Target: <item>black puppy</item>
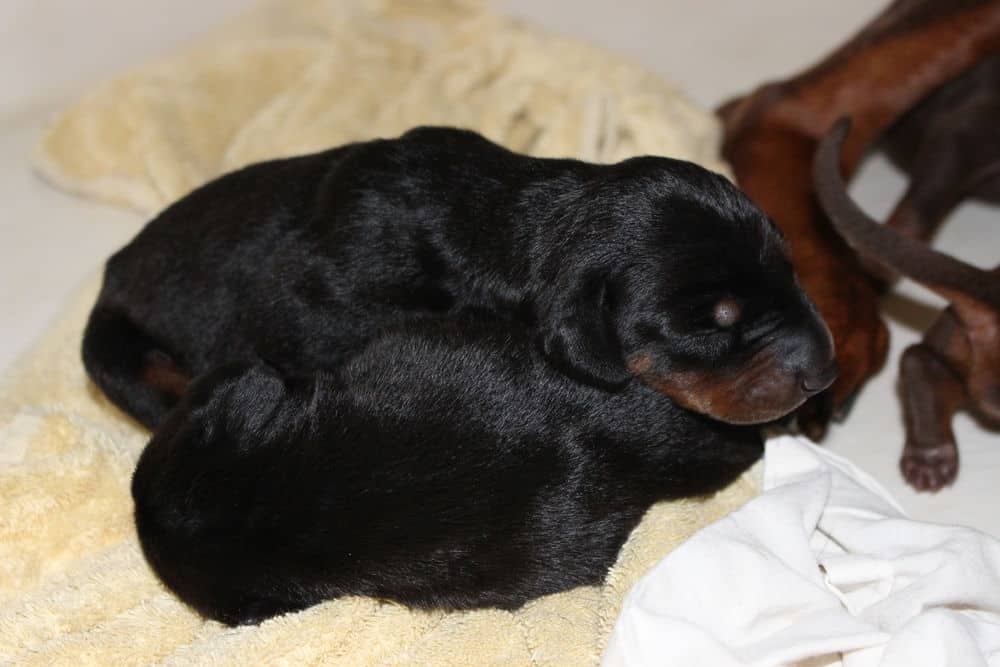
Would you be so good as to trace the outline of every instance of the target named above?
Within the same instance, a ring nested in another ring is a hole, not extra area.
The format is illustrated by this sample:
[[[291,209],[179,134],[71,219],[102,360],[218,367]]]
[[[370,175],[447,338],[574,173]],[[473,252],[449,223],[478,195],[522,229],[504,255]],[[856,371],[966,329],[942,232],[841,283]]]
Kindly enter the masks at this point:
[[[645,256],[611,245],[606,252],[626,265],[609,268],[595,318],[565,323],[580,328],[621,321],[615,331],[633,372],[648,378],[613,391],[579,382],[551,366],[528,324],[472,316],[416,319],[383,331],[345,364],[283,383],[281,373],[246,364],[224,368],[195,383],[156,434],[138,464],[133,486],[138,530],[148,558],[165,583],[204,614],[231,623],[250,622],[344,594],[370,594],[424,607],[518,606],[531,597],[601,580],[631,528],[654,500],[708,492],[723,486],[761,454],[757,427],[730,425],[687,410],[656,389],[666,381],[694,395],[714,396],[698,379],[714,374],[721,387],[728,368],[744,369],[727,391],[750,394],[778,369],[825,367],[833,355],[827,332],[795,281],[774,228],[750,209],[745,220],[679,218],[661,223],[659,252]],[[634,278],[652,273],[665,276],[650,285]],[[820,390],[830,378],[796,391]],[[661,359],[673,360],[666,380]]]
[[[677,407],[669,398],[637,382],[615,393],[577,383],[543,361],[524,327],[494,322],[422,322],[380,336],[339,369],[288,382],[266,366],[228,365],[194,382],[142,454],[132,484],[139,537],[148,560],[169,588],[203,615],[230,624],[252,623],[344,595],[374,596],[424,608],[518,607],[534,597],[601,581],[633,527],[656,500],[711,492],[725,485],[759,457],[763,449],[757,427],[726,425]]]
[[[764,422],[783,415],[829,384],[835,372],[830,334],[793,280],[777,231],[730,182],[693,164],[648,156],[610,165],[525,157],[508,151],[471,132],[423,127],[395,139],[354,144],[313,155],[255,165],[213,181],[167,209],[107,263],[104,286],[86,329],[82,353],[88,373],[112,400],[151,429],[157,426],[193,377],[234,359],[262,361],[292,376],[335,367],[380,330],[406,319],[440,313],[457,318],[469,312],[524,323],[550,363],[563,372],[590,385],[619,390],[635,375],[690,409],[732,423]],[[757,317],[758,296],[796,300],[795,317],[770,322],[773,345],[730,345],[728,332],[714,333],[713,312],[732,327]],[[688,307],[702,319],[686,318]]]

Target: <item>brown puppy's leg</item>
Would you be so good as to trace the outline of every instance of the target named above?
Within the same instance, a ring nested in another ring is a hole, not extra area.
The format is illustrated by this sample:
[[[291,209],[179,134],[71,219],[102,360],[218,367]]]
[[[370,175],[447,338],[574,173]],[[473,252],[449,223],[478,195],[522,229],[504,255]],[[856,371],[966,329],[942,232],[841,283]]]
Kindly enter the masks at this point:
[[[957,470],[957,450],[950,423],[954,411],[966,404],[988,418],[1000,419],[1000,266],[989,272],[935,250],[920,241],[904,236],[870,218],[849,197],[837,166],[840,147],[850,124],[840,121],[822,141],[816,157],[814,173],[817,194],[834,225],[857,251],[890,272],[908,276],[949,300],[951,304],[925,334],[923,343],[908,349],[901,362],[901,380],[907,436],[901,468],[906,479],[919,490],[935,490],[952,481]],[[936,201],[949,202],[947,196]]]
[[[962,291],[953,291],[945,296],[952,302],[949,312],[955,312],[955,318],[962,330],[962,345],[952,345],[944,348],[954,364],[965,361],[967,369],[963,374],[966,387],[973,407],[981,416],[994,423],[1000,424],[1000,265],[988,273],[985,279],[989,282],[996,298],[988,302],[971,297],[972,290]]]
[[[952,298],[961,303],[961,313],[953,306],[945,310],[924,337],[924,342],[907,349],[901,361],[901,391],[904,403],[906,441],[900,465],[905,479],[918,490],[935,491],[952,482],[957,471],[957,447],[950,421],[956,410],[968,406],[991,421],[1000,418],[1000,313],[957,294]],[[1000,269],[993,269],[993,280],[1000,280]]]
[[[967,406],[989,420],[1000,419],[1000,312],[954,292],[952,306],[945,310],[925,334],[923,343],[907,348],[901,360],[900,380],[904,406],[906,441],[900,465],[905,479],[918,490],[936,491],[954,480],[958,465],[957,447],[950,420],[957,409]],[[992,279],[1000,282],[1000,269],[993,269]]]
[[[906,438],[899,469],[909,484],[919,491],[936,491],[954,481],[958,468],[958,451],[951,425],[953,415],[968,399],[961,381],[927,344],[922,343],[906,348],[900,363],[900,386],[903,403]]]

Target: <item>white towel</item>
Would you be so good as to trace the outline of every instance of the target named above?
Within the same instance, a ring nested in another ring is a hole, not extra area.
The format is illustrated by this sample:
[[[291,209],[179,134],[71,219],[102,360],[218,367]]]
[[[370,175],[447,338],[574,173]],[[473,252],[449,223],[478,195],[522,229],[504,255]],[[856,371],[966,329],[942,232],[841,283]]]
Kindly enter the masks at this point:
[[[733,514],[703,529],[662,561],[631,589],[604,655],[603,665],[763,666],[793,664],[854,667],[1000,666],[1000,541],[974,529],[912,521],[873,479],[840,457],[800,439],[785,437],[767,443],[764,493]]]

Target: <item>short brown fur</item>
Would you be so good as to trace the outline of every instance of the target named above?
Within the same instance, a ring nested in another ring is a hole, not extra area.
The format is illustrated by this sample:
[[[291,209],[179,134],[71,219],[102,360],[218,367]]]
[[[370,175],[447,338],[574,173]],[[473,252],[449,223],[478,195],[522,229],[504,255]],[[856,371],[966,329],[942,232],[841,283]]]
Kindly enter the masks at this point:
[[[838,117],[849,116],[856,126],[840,162],[846,176],[854,172],[863,153],[901,116],[929,92],[1000,49],[1000,1],[897,0],[852,39],[820,63],[785,82],[767,84],[746,97],[731,101],[718,110],[725,132],[723,151],[740,185],[785,233],[801,283],[830,327],[836,346],[840,375],[828,394],[814,397],[800,413],[800,423],[810,437],[821,437],[833,410],[842,406],[885,361],[888,347],[887,330],[877,311],[880,288],[861,270],[857,257],[834,231],[815,199],[810,169],[818,140]]]
[[[848,242],[871,262],[880,265],[887,274],[903,274],[948,299],[951,304],[925,334],[922,343],[907,348],[901,360],[900,383],[907,437],[900,465],[905,479],[919,491],[935,491],[953,482],[958,472],[958,451],[950,420],[958,409],[969,408],[989,422],[1000,424],[1000,266],[988,272],[952,258],[869,218],[849,199],[837,167],[839,150],[849,126],[843,121],[822,141],[815,168],[817,191],[829,216]]]

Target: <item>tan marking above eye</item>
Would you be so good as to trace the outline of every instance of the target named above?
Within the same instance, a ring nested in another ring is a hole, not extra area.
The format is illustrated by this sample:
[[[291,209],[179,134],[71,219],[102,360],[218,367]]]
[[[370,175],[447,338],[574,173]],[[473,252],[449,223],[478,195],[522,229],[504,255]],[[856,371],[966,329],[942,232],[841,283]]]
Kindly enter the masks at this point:
[[[653,358],[648,354],[642,352],[638,352],[629,356],[626,361],[629,371],[634,374],[642,374],[647,372],[653,368],[654,364]]]
[[[733,298],[726,298],[719,301],[715,306],[713,310],[713,317],[716,324],[721,327],[726,328],[733,326],[740,320],[742,313],[742,308],[739,302]]]

